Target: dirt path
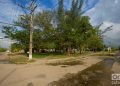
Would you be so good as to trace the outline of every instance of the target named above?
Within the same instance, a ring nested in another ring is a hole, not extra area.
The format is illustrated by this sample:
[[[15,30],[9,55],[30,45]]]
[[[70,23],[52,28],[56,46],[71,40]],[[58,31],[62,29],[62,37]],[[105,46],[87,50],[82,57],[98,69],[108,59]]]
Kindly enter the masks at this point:
[[[85,64],[72,66],[67,67],[55,66],[45,65],[46,61],[47,62],[57,61],[57,59],[53,59],[53,60],[46,59],[38,60],[37,62],[30,64],[23,65],[7,64],[0,64],[0,86],[47,86],[47,84],[53,81],[55,81],[63,77],[65,74],[70,73],[78,73],[76,72],[81,71],[87,68],[92,65],[97,63],[101,61],[103,59],[101,59],[97,57],[92,56],[94,57],[92,57],[88,56],[90,57],[80,58],[82,57],[78,58]]]
[[[5,52],[0,52],[0,60],[6,60],[7,58],[7,53]]]

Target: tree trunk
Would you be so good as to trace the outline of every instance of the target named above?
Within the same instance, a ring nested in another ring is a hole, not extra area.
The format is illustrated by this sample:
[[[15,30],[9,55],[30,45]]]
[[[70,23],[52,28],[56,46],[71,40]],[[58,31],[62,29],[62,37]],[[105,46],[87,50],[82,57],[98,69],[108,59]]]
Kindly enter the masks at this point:
[[[33,27],[33,25],[32,14],[30,17],[30,33],[29,46],[29,60],[33,59],[32,58],[32,47],[33,39],[32,41],[33,37],[33,29],[32,31]]]
[[[71,46],[69,46],[66,50],[66,54],[69,55],[71,54]]]
[[[80,48],[79,51],[80,49],[80,54],[82,54],[82,47],[80,47]]]

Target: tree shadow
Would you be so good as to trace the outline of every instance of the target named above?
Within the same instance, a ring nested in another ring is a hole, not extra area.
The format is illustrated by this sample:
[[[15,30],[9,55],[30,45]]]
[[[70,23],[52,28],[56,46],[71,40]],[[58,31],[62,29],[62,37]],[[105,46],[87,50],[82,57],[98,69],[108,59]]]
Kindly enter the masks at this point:
[[[26,85],[28,86],[33,86],[35,85],[31,82]]]

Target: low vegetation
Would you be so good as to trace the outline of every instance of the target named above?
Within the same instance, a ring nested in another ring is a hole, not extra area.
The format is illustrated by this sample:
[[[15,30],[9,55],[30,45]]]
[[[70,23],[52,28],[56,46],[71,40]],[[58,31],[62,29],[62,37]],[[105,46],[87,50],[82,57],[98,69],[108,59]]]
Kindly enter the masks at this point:
[[[57,66],[62,65],[66,65],[70,66],[75,65],[79,65],[84,64],[77,58],[79,57],[80,58],[84,57],[88,56],[86,57],[93,56],[98,56],[99,58],[99,55],[102,60],[102,57],[107,58],[107,57],[111,57],[115,56],[115,52],[95,52],[97,53],[93,52],[86,52],[82,54],[69,54],[71,55],[62,54],[58,53],[60,54],[56,53],[33,53],[33,60],[29,61],[29,60],[26,54],[22,53],[24,54],[18,53],[8,54],[9,58],[9,60],[11,63],[18,64],[26,64],[32,62],[34,62],[36,58],[37,59],[45,59],[43,58],[48,59],[58,59],[58,61],[47,63],[47,65]],[[64,59],[65,58],[68,60],[62,60],[60,59]]]
[[[102,51],[104,52],[97,52],[91,55],[92,56],[115,56],[116,52],[106,52]]]
[[[111,86],[111,77],[110,79],[112,72],[108,67],[109,63],[107,66],[107,64],[105,65],[104,63],[107,63],[107,59],[105,62],[101,62],[90,67],[86,69],[75,74],[73,73],[69,73],[67,74],[62,78],[57,81],[54,81],[48,84],[50,85],[47,86]],[[110,60],[113,61],[114,63],[114,60]]]
[[[57,61],[55,62],[47,63],[47,65],[57,66],[62,65],[72,66],[77,65],[82,65],[84,63],[82,61],[74,59],[70,59],[68,60]]]
[[[50,58],[48,59],[57,58],[65,58],[67,56],[63,54],[53,53],[33,53],[33,58],[39,59],[42,58]]]
[[[8,49],[3,48],[0,48],[0,52],[4,52]]]
[[[15,56],[10,56],[8,60],[9,60],[10,63],[17,64],[25,64],[29,63],[34,62],[34,60],[30,60],[26,57],[22,55],[13,55]]]

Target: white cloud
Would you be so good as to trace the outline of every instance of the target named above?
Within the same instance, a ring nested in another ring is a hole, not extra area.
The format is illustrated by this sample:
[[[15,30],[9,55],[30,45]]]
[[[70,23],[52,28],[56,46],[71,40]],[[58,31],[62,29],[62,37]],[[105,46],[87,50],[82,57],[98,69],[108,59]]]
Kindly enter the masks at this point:
[[[120,46],[120,13],[119,9],[120,11],[120,5],[119,7],[120,3],[120,0],[100,0],[99,3],[97,3],[95,7],[89,10],[85,15],[86,15],[90,16],[91,20],[90,20],[93,25],[97,25],[103,23],[104,23],[101,28],[101,29],[105,29],[107,27],[111,25],[113,25],[113,30],[109,31],[106,33],[105,34],[104,40],[106,44],[111,45],[115,45],[113,46],[117,45],[115,46]]]
[[[1,7],[0,12],[0,19],[1,21],[10,23],[18,17],[18,16],[21,12],[20,8],[11,1],[13,0],[5,0],[4,2],[3,0],[4,4],[2,3],[0,3],[0,9]]]
[[[115,4],[118,4],[119,0],[115,0]]]
[[[19,14],[23,13],[22,12],[20,8],[11,1],[13,0],[2,0],[4,1],[0,1],[0,20],[1,22],[10,23],[12,24],[13,20],[16,20]],[[8,39],[0,39],[0,47],[8,47],[10,45],[9,41],[11,40]],[[4,25],[0,23],[0,36],[3,37],[4,37],[4,35],[1,31],[1,26]]]
[[[116,23],[120,23],[120,10],[119,12],[120,8],[119,4],[120,6],[120,0],[100,0],[99,3],[98,2],[94,8],[94,11],[89,11],[85,14],[88,15],[89,15],[91,19],[91,22],[95,25],[100,23],[104,21],[107,21]]]
[[[115,46],[120,46],[120,35],[119,37],[120,33],[120,29],[118,28],[120,28],[120,24],[113,23],[111,22],[107,22],[105,21],[101,27],[101,28],[99,29],[104,30],[108,27],[111,26],[113,27],[111,29],[113,30],[107,31],[105,34],[104,32],[104,37],[103,40],[104,38],[104,43],[108,45]]]

